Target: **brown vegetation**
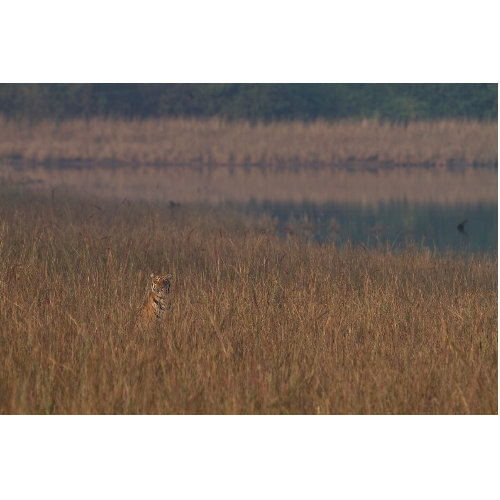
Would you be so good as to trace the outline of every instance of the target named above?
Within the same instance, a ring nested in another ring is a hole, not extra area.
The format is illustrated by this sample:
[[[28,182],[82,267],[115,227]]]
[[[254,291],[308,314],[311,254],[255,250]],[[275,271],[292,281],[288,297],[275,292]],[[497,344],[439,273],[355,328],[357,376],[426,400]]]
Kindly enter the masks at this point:
[[[486,255],[453,258],[411,248],[393,254],[386,249],[372,250],[307,242],[290,232],[285,242],[277,237],[270,221],[241,218],[233,213],[178,207],[171,209],[124,202],[120,205],[73,199],[27,199],[12,194],[0,204],[0,347],[0,413],[97,413],[102,414],[141,413],[261,413],[496,414],[498,410],[498,257]],[[172,310],[165,322],[148,329],[137,326],[133,320],[145,299],[149,273],[172,273]]]
[[[100,118],[71,120],[58,123],[47,120],[34,124],[0,118],[0,159],[17,159],[26,162],[88,161],[172,165],[201,164],[236,165],[242,164],[269,165],[283,165],[336,164],[356,159],[361,161],[371,159],[399,164],[419,164],[426,163],[442,165],[452,160],[469,164],[498,164],[498,122],[463,121],[450,119],[433,122],[411,122],[407,125],[393,125],[372,120],[329,123],[321,120],[308,124],[298,122],[265,124],[233,123],[212,119],[204,121],[191,119],[150,119],[142,121],[126,121]]]

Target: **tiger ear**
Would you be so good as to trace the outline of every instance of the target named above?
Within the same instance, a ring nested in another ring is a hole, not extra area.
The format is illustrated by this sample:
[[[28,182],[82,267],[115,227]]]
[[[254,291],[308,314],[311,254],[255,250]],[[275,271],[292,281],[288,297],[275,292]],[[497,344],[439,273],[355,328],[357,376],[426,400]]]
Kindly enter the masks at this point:
[[[172,279],[172,274],[167,274],[167,278],[170,279]]]
[[[150,278],[153,279],[154,278],[154,274],[152,273],[151,272]]]

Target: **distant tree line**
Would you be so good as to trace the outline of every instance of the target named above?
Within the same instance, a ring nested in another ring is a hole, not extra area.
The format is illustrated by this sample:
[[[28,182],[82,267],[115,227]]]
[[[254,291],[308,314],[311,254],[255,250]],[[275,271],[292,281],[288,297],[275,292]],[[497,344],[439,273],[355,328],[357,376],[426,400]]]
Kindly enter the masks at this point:
[[[270,121],[287,120],[299,120],[310,121],[320,118],[330,121],[351,118],[375,118],[380,120],[401,121],[450,117],[485,119],[498,119],[498,83],[488,84],[0,84],[0,114],[8,118],[26,118],[33,120],[49,117],[59,120],[77,117],[105,116],[128,118],[167,117],[221,117],[230,120]]]

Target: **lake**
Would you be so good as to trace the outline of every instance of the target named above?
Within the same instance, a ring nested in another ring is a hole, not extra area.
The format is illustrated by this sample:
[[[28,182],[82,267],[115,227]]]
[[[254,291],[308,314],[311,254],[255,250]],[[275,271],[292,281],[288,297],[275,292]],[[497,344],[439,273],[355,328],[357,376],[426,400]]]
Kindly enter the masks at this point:
[[[369,162],[358,162],[339,167],[323,166],[304,166],[293,168],[246,166],[207,166],[199,167],[177,166],[101,166],[97,164],[69,164],[62,168],[0,164],[0,180],[2,191],[22,189],[61,193],[86,198],[149,203],[167,207],[177,204],[181,206],[201,205],[217,208],[229,206],[240,212],[260,217],[266,214],[277,224],[279,233],[285,238],[305,238],[322,242],[331,241],[341,246],[348,241],[368,247],[379,246],[397,248],[408,243],[444,252],[498,252],[498,169],[490,167],[457,166],[441,167],[420,166],[400,167]],[[466,219],[462,233],[456,227]]]
[[[338,203],[319,205],[304,203],[300,204],[266,203],[260,204],[252,203],[239,209],[256,217],[267,213],[278,225],[278,230],[282,237],[298,237],[315,240],[320,242],[331,241],[341,246],[348,241],[355,245],[362,244],[366,247],[401,248],[409,244],[424,245],[433,251],[435,247],[441,254],[449,250],[454,253],[482,251],[496,253],[498,248],[498,204],[455,205],[409,204],[404,202],[394,202],[366,206]],[[466,219],[462,233],[456,227]]]

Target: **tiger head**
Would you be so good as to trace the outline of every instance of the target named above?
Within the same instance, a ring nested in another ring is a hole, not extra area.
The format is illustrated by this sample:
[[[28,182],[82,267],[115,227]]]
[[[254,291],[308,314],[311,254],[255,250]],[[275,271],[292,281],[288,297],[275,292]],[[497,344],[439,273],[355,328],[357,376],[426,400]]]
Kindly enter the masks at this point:
[[[151,291],[154,297],[166,297],[170,292],[170,281],[168,281],[172,278],[172,274],[168,274],[164,276],[156,276],[153,274],[150,275],[151,281]]]

